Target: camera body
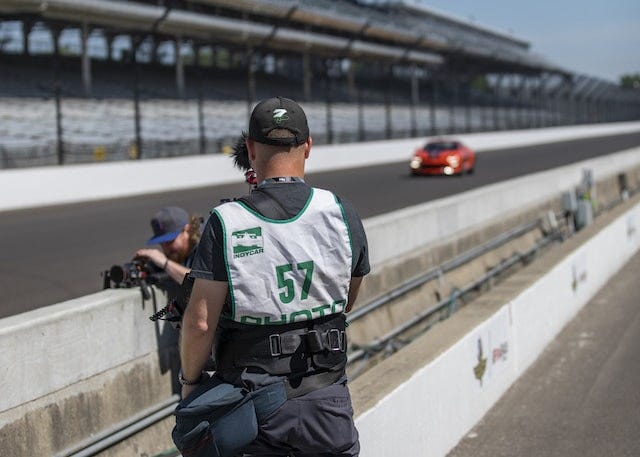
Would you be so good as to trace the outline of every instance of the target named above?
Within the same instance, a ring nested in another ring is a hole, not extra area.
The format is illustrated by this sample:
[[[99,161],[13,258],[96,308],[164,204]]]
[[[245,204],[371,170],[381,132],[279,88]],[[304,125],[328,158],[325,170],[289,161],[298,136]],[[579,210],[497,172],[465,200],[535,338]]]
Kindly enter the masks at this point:
[[[165,280],[168,276],[164,271],[159,269],[152,263],[137,259],[120,265],[114,265],[103,273],[104,282],[103,289],[112,288],[128,288],[135,287],[143,283],[148,284],[157,284]]]
[[[103,289],[116,288],[128,288],[139,287],[145,300],[153,298],[155,304],[155,296],[150,286],[155,285],[168,294],[168,304],[150,317],[153,322],[160,320],[167,320],[174,328],[179,329],[183,313],[186,307],[194,280],[186,277],[181,285],[177,283],[163,270],[156,267],[153,263],[138,259],[119,265],[113,265],[110,269],[103,272]]]

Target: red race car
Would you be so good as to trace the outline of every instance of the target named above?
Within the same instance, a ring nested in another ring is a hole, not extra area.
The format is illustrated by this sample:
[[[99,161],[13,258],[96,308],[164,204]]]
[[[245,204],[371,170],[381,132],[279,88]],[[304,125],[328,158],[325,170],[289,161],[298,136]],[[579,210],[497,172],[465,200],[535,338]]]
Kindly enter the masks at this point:
[[[473,174],[476,159],[473,151],[459,141],[453,140],[435,140],[429,142],[422,147],[416,150],[410,162],[410,170],[412,175],[450,175],[466,173]]]

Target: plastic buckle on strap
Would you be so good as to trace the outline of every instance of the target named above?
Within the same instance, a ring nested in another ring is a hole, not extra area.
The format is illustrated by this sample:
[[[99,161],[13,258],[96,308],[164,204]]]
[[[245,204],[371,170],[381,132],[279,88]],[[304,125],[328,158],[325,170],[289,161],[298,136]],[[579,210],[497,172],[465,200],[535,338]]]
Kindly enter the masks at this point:
[[[314,353],[321,352],[324,348],[321,337],[320,333],[316,330],[311,330],[305,335],[307,348],[309,353]]]
[[[333,352],[344,352],[346,348],[345,347],[345,332],[338,329],[330,329],[327,333],[327,337],[328,349]]]
[[[269,343],[270,353],[272,357],[274,357],[282,355],[282,349],[280,337],[280,334],[271,334],[273,335],[269,335]]]

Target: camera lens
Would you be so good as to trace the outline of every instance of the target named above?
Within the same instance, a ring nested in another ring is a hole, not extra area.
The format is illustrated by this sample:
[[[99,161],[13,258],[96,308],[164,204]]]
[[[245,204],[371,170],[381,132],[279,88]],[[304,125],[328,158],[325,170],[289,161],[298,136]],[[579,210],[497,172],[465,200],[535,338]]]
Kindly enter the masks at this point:
[[[112,281],[117,284],[121,283],[124,279],[124,271],[122,267],[118,265],[113,265],[109,271],[109,275]]]

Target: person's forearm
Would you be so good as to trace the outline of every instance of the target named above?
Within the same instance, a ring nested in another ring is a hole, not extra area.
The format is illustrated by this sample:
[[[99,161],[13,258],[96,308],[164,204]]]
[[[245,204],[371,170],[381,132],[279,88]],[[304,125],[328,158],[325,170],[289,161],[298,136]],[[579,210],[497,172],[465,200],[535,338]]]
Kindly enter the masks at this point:
[[[167,258],[166,262],[165,271],[173,280],[179,284],[183,284],[182,283],[186,274],[190,272],[190,269],[179,263],[174,261]]]
[[[183,282],[185,275],[190,272],[190,269],[180,263],[169,259],[167,255],[160,251],[155,249],[139,249],[136,253],[134,258],[140,258],[153,263],[156,267],[165,271],[169,276],[173,280],[179,284]]]
[[[352,277],[349,289],[348,296],[348,302],[346,307],[345,312],[350,312],[358,296],[361,284],[362,284],[363,277]]]
[[[196,319],[196,321],[188,314],[189,306],[183,318],[181,334],[180,349],[181,366],[184,378],[188,380],[194,380],[199,378],[204,367],[211,353],[215,332],[215,327],[211,328]]]
[[[180,348],[181,364],[184,378],[192,381],[198,379],[210,355],[218,322],[219,317],[227,290],[227,284],[223,282],[200,280],[196,278],[193,288],[182,322],[181,341]]]

